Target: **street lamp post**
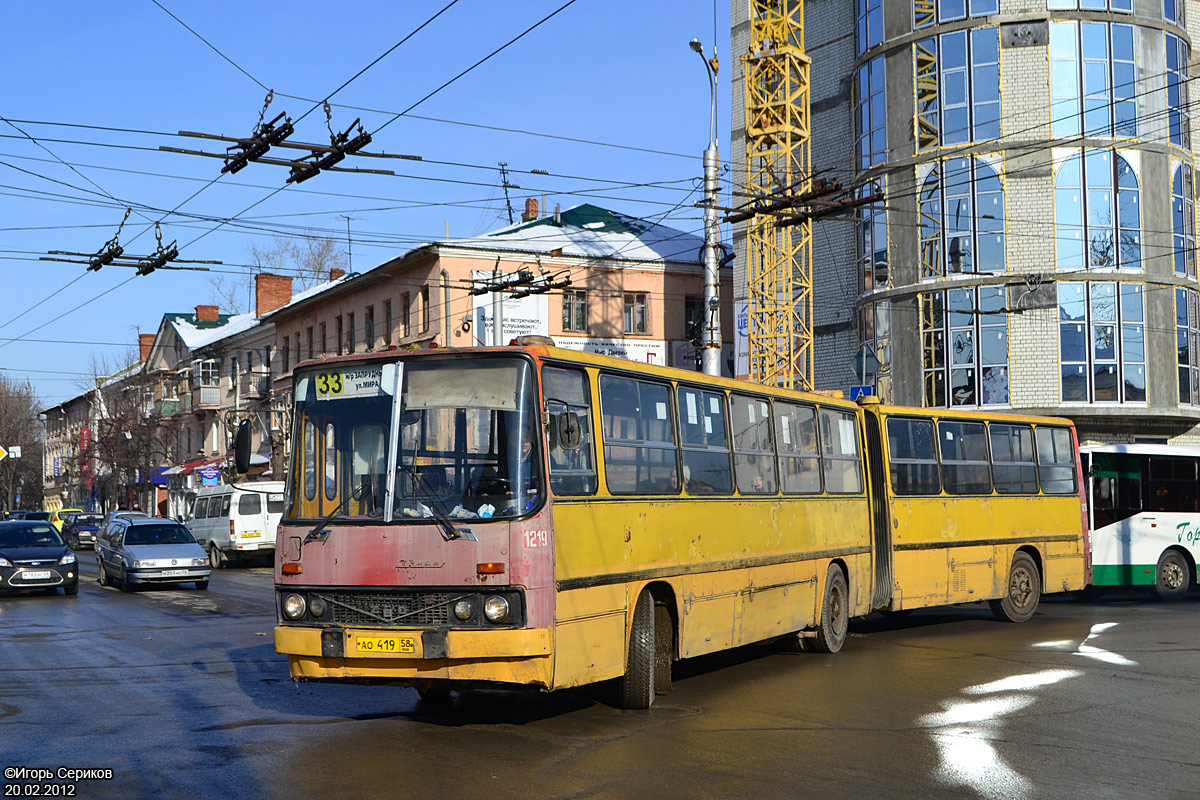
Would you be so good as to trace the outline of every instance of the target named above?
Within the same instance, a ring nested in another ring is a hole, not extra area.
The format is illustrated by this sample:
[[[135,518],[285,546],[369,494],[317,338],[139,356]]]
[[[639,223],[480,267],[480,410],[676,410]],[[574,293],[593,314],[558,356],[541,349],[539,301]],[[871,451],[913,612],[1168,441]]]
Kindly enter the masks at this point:
[[[719,160],[716,127],[716,84],[718,67],[715,44],[712,59],[705,59],[700,39],[693,38],[689,44],[690,48],[699,55],[704,63],[710,86],[710,135],[709,144],[703,155],[704,177],[704,217],[705,225],[704,248],[704,301],[702,311],[705,315],[706,321],[701,349],[701,367],[703,374],[719,376],[721,351],[718,250],[719,244],[719,228],[717,212],[718,198],[717,180]]]

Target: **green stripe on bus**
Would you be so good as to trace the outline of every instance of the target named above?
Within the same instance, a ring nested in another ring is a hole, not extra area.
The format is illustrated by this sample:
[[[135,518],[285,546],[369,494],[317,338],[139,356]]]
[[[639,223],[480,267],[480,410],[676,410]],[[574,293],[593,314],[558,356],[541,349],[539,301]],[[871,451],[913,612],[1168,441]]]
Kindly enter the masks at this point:
[[[1093,585],[1100,586],[1153,585],[1156,577],[1155,572],[1156,568],[1155,564],[1143,564],[1141,565],[1093,565]]]

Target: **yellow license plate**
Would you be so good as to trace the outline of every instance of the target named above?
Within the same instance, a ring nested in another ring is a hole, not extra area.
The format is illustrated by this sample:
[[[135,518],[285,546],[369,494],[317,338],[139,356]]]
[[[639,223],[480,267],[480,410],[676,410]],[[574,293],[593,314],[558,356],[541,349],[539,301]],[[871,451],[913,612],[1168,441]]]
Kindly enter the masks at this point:
[[[356,637],[356,647],[358,652],[381,653],[415,653],[415,639],[411,637]]]
[[[261,532],[255,531],[248,531],[240,534],[241,539],[256,538],[261,537]]]

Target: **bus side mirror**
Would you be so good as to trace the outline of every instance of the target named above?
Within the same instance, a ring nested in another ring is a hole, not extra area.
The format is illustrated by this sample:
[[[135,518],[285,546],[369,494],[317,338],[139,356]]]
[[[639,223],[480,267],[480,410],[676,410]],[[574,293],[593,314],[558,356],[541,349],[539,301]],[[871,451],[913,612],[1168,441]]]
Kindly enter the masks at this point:
[[[251,450],[250,433],[250,420],[243,420],[238,426],[235,437],[235,469],[238,474],[244,474],[249,470]]]
[[[574,450],[580,448],[582,441],[582,430],[579,416],[576,412],[567,411],[557,416],[558,441],[561,448],[565,450]]]

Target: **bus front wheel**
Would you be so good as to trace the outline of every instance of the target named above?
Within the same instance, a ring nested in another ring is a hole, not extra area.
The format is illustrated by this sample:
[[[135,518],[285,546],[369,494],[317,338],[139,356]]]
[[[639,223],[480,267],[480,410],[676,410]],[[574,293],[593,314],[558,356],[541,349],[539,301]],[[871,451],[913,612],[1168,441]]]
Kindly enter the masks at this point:
[[[813,650],[825,653],[835,653],[841,650],[847,635],[849,618],[847,581],[844,574],[839,566],[831,565],[828,571],[820,621],[815,636],[811,641]]]
[[[1180,553],[1174,550],[1167,550],[1160,558],[1158,562],[1156,572],[1155,593],[1159,600],[1166,601],[1177,601],[1183,599],[1189,587],[1188,565]]]
[[[654,701],[656,664],[654,600],[648,590],[643,590],[638,599],[631,625],[626,672],[621,681],[621,707],[628,709],[648,709]]]
[[[1014,556],[1003,597],[989,601],[994,615],[1002,621],[1017,622],[1025,622],[1033,616],[1039,603],[1041,592],[1040,574],[1034,561],[1027,553],[1019,552]]]

